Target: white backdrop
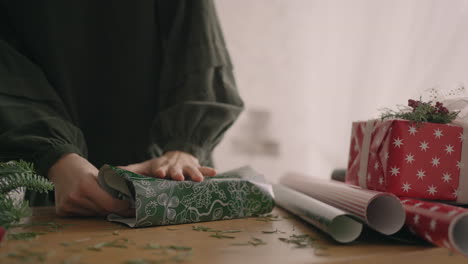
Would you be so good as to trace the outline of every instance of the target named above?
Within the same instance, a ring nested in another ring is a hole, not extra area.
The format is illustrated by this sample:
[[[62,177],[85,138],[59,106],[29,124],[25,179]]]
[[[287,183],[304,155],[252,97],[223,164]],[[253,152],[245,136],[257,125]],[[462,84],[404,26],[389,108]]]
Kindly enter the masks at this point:
[[[220,171],[248,164],[266,175],[271,181],[275,181],[287,171],[301,171],[316,177],[329,178],[332,169],[346,166],[348,153],[351,122],[377,116],[379,108],[403,104],[411,97],[418,98],[422,90],[433,87],[453,88],[461,83],[468,84],[468,0],[216,0],[218,12],[235,66],[238,86],[247,106],[246,111],[228,133],[215,152],[215,161]]]

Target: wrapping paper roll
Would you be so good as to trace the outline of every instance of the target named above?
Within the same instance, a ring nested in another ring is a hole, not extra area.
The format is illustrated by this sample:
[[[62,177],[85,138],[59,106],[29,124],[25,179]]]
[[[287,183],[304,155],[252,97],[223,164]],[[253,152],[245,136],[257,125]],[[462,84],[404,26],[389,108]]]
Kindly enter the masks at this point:
[[[403,204],[406,212],[406,224],[410,231],[431,243],[443,247],[445,247],[462,254],[468,257],[468,209],[463,208],[440,203],[417,200],[418,199],[400,198]]]
[[[348,243],[354,241],[360,234],[362,230],[362,224],[352,218],[350,214],[299,192],[282,185],[273,185],[273,189],[275,196],[275,203],[280,206],[298,216],[328,234],[335,240],[342,243]]]
[[[352,214],[375,230],[384,234],[389,235],[397,232],[403,225],[405,221],[405,211],[399,199],[393,194],[374,191],[362,189],[358,187],[331,180],[321,180],[298,174],[289,174],[280,179],[280,183],[284,185],[330,205],[336,207]]]

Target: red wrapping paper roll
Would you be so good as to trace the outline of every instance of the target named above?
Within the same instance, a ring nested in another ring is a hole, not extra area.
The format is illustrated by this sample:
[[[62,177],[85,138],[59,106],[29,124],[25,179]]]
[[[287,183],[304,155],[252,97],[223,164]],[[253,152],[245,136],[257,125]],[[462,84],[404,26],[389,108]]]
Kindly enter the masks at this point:
[[[433,244],[450,249],[468,257],[468,209],[463,208],[440,203],[424,201],[407,198],[400,198],[405,209],[406,213],[406,226],[414,233]]]

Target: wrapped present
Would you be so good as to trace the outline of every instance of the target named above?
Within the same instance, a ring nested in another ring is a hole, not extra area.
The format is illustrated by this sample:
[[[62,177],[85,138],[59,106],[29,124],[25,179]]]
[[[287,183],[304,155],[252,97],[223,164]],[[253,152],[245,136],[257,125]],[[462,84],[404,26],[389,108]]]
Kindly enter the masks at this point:
[[[468,209],[450,205],[439,203],[406,198],[400,198],[406,210],[406,225],[410,231],[429,242],[442,247],[448,248],[463,255],[468,256]]]
[[[392,119],[388,120],[371,120],[364,122],[353,122],[346,182],[364,188],[392,193],[399,196],[437,200],[456,201],[460,203],[468,203],[468,191],[462,192],[468,188],[468,175],[465,171],[464,165],[466,163],[464,155],[468,155],[467,144],[463,144],[465,133],[462,123],[441,124],[426,122],[417,122],[400,119]]]
[[[101,186],[114,197],[127,200],[132,204],[135,210],[135,217],[125,218],[114,214],[108,215],[108,220],[124,223],[131,227],[137,227],[179,224],[237,218],[255,216],[271,212],[274,206],[272,188],[261,176],[249,167],[244,167],[211,177],[207,177],[203,182],[183,181],[177,181],[148,177],[133,173],[129,171],[108,165],[104,165],[99,171],[98,180]]]

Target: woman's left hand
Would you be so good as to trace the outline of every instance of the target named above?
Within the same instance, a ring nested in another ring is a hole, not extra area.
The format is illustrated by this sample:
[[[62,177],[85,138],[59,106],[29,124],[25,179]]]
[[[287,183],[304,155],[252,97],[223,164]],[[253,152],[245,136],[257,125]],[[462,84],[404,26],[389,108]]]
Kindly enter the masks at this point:
[[[188,153],[180,151],[169,151],[160,157],[151,159],[140,163],[132,164],[125,166],[119,166],[123,169],[147,176],[158,178],[165,178],[180,181],[187,179],[198,182],[203,181],[204,177],[217,175],[215,169],[208,167],[200,166],[198,159]]]

